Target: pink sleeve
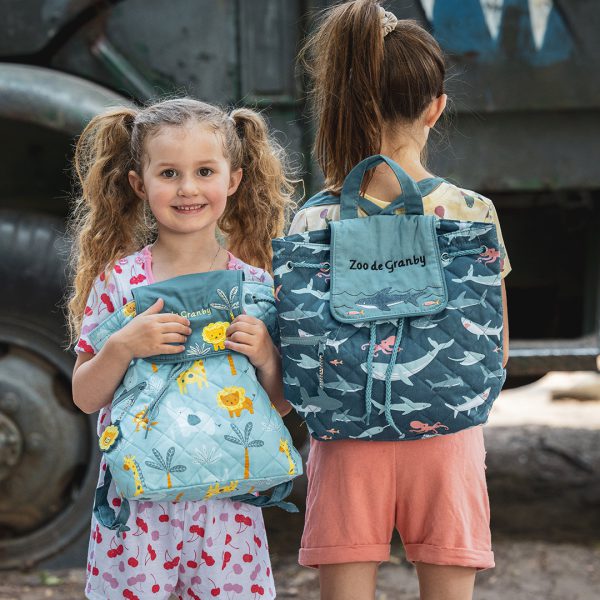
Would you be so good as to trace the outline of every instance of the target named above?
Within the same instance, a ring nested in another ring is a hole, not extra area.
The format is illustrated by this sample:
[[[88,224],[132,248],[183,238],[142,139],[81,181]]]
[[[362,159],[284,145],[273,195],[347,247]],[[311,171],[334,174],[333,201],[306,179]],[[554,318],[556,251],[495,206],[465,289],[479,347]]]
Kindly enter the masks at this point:
[[[84,352],[95,354],[94,350],[91,345],[88,337],[90,332],[101,322],[117,309],[121,307],[122,302],[118,301],[119,295],[115,281],[114,274],[112,272],[108,282],[104,272],[94,280],[85,308],[80,335],[79,339],[75,347],[75,352],[79,353]]]

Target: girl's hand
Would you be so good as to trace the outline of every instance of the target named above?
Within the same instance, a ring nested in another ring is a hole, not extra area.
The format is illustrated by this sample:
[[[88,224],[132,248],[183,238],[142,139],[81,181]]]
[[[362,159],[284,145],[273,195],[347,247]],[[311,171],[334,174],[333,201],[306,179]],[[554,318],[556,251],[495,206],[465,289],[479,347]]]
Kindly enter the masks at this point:
[[[274,360],[280,358],[265,325],[260,319],[244,314],[235,318],[227,330],[225,344],[226,348],[239,352],[247,356],[254,367],[258,370],[268,368]]]
[[[116,344],[133,359],[162,354],[176,354],[181,352],[186,348],[182,345],[171,345],[175,342],[184,343],[192,332],[189,320],[179,315],[168,313],[159,313],[164,305],[164,299],[160,298],[145,311],[137,315],[123,328],[111,336],[110,341]]]

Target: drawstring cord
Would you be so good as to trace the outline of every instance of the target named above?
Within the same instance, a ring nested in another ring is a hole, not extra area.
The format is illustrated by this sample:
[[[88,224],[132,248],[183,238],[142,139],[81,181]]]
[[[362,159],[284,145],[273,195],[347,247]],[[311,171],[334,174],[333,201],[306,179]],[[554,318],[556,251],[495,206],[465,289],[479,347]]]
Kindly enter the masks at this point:
[[[387,423],[402,437],[405,435],[399,430],[394,421],[391,414],[391,396],[392,392],[391,387],[392,382],[391,378],[396,361],[399,349],[399,346],[403,332],[405,318],[400,318],[398,321],[396,337],[391,357],[386,371],[385,382],[386,389],[385,404],[385,414]]]
[[[366,410],[365,419],[367,424],[369,424],[372,407],[372,389],[373,381],[372,366],[376,342],[376,331],[377,325],[375,321],[370,324],[370,336],[369,351],[367,361],[367,372],[368,376],[365,394],[365,412]]]
[[[402,437],[405,435],[399,430],[394,421],[391,412],[391,396],[392,392],[391,387],[392,382],[391,378],[396,361],[403,332],[405,318],[400,318],[397,323],[397,331],[394,345],[386,371],[385,378],[386,393],[385,398],[385,415],[387,423]],[[373,360],[376,343],[376,332],[377,326],[376,322],[372,322],[370,326],[370,336],[369,351],[367,361],[367,384],[365,394],[365,420],[368,426],[370,418],[372,408],[373,364]]]

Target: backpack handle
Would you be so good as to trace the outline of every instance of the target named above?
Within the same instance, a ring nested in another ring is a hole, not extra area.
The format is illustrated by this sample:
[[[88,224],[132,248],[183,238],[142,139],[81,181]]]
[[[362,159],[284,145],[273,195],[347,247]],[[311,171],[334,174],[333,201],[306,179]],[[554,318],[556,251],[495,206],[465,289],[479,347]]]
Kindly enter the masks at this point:
[[[401,187],[402,193],[389,206],[382,210],[380,214],[392,214],[396,208],[404,206],[406,215],[423,215],[423,205],[421,192],[415,182],[397,163],[387,156],[379,154],[366,158],[353,168],[345,179],[341,193],[340,202],[340,220],[358,217],[358,205],[360,198],[360,190],[365,172],[384,161],[394,173]]]

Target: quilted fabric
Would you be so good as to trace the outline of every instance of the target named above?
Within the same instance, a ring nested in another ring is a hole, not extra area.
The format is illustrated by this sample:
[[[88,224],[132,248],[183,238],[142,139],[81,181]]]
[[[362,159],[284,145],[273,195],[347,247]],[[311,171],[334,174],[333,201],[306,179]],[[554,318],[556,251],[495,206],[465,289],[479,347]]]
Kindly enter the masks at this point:
[[[304,418],[314,438],[325,441],[348,438],[367,440],[408,440],[456,432],[486,421],[493,401],[498,395],[505,378],[502,362],[503,315],[498,241],[494,224],[460,221],[436,220],[436,236],[447,294],[447,307],[433,315],[377,320],[374,327],[365,319],[355,323],[342,323],[330,311],[331,259],[331,228],[273,240],[275,285],[277,290],[286,397]],[[421,294],[417,288],[407,295],[386,287],[371,303],[378,306],[403,302],[418,306]],[[371,243],[383,248],[386,241],[373,237]],[[391,214],[389,219],[405,219]]]
[[[174,501],[230,497],[266,490],[291,480],[302,473],[301,459],[281,418],[258,381],[253,366],[244,355],[226,350],[222,344],[227,324],[242,311],[263,320],[274,337],[277,329],[272,286],[263,283],[242,281],[242,272],[222,271],[208,274],[195,274],[146,286],[134,292],[135,300],[101,323],[89,336],[96,353],[113,333],[125,326],[136,315],[136,302],[144,309],[158,297],[165,298],[165,312],[187,312],[193,332],[182,354],[133,360],[113,398],[110,424],[99,442],[119,492],[125,499]],[[187,298],[195,298],[195,304],[190,306]]]

